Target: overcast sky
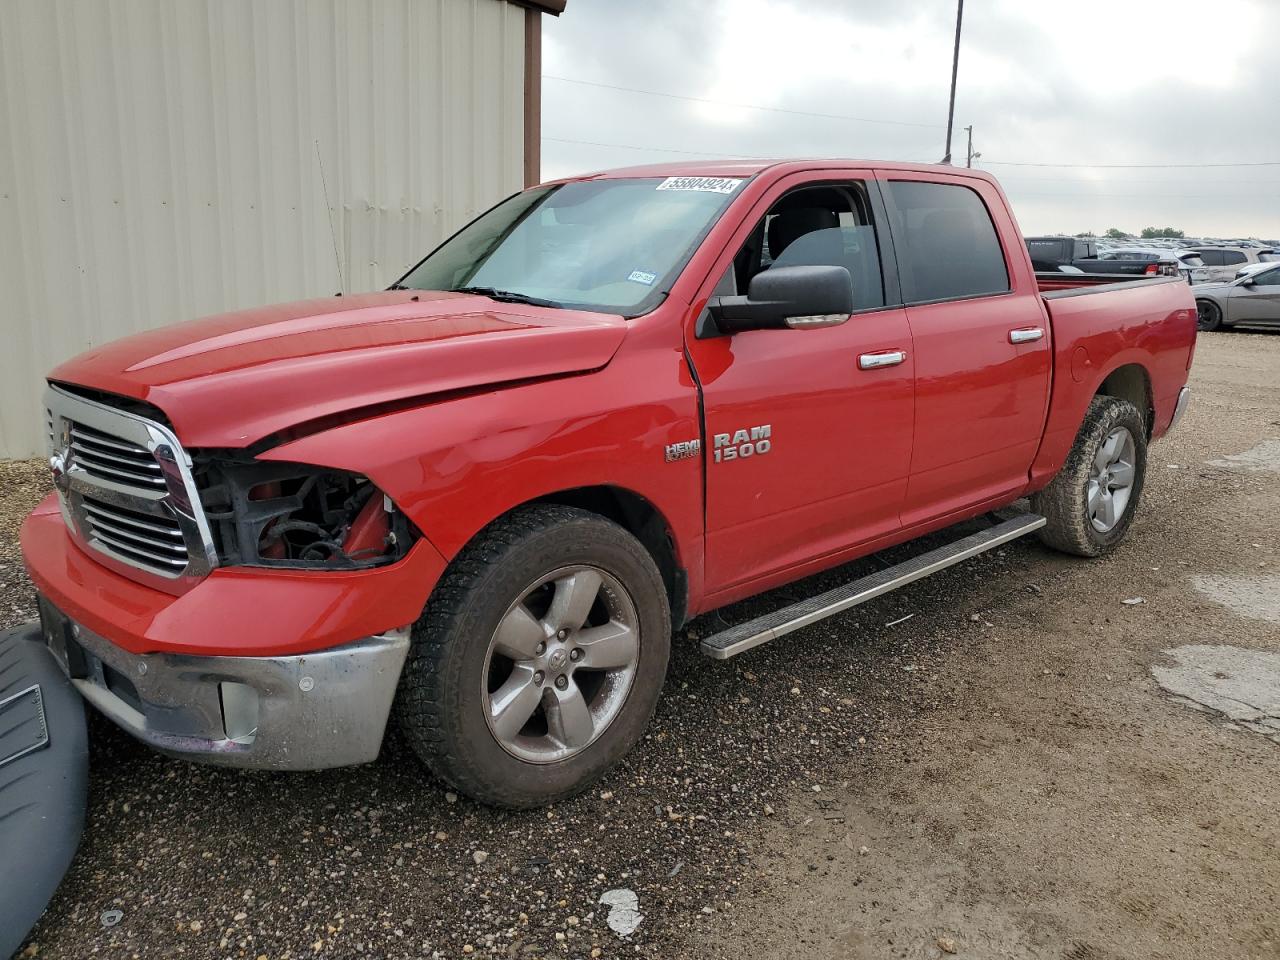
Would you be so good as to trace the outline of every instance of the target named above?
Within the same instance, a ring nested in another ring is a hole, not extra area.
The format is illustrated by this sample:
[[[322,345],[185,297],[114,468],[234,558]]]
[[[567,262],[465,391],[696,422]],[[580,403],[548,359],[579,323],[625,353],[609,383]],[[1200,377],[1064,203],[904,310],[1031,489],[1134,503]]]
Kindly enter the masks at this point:
[[[999,176],[1026,234],[1172,225],[1195,235],[1280,237],[1280,0],[966,0],[952,155],[964,164],[966,125],[972,124],[979,165]],[[570,0],[562,18],[544,18],[543,178],[628,164],[722,156],[820,156],[937,161],[943,154],[956,0]],[[1251,163],[1271,165],[1134,169],[1087,165]]]

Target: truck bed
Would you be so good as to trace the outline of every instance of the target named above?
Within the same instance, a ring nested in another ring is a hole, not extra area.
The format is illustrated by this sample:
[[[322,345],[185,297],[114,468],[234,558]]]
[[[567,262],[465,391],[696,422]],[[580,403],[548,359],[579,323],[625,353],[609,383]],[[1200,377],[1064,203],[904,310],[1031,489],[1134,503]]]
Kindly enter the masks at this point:
[[[1193,354],[1196,335],[1196,310],[1190,287],[1178,277],[1157,277],[1138,280],[1055,274],[1050,278],[1037,274],[1041,295],[1051,323],[1053,343],[1053,383],[1044,439],[1033,470],[1033,478],[1052,476],[1063,465],[1100,378],[1120,366],[1142,371],[1152,418],[1149,429],[1152,438],[1160,436],[1169,426]]]
[[[1118,285],[1137,286],[1143,284],[1159,283],[1171,281],[1180,282],[1180,278],[1164,276],[1152,277],[1135,277],[1131,274],[1109,273],[1081,274],[1070,274],[1058,272],[1039,272],[1035,274],[1039,291],[1046,296],[1059,296],[1069,293],[1077,294],[1091,292],[1098,292],[1103,288],[1112,289]]]

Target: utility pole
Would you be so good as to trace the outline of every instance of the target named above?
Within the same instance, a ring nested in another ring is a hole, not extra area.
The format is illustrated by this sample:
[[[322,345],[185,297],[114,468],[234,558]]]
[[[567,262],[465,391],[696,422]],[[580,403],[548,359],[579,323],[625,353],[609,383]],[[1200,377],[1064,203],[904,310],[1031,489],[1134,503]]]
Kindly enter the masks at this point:
[[[950,165],[952,161],[951,156],[951,148],[954,112],[962,22],[964,0],[958,0],[955,40],[947,127],[945,156],[940,163]]]
[[[969,125],[964,128],[968,135],[967,152],[966,167],[971,168],[974,159],[981,157],[981,154],[974,151],[973,146],[973,125]]]

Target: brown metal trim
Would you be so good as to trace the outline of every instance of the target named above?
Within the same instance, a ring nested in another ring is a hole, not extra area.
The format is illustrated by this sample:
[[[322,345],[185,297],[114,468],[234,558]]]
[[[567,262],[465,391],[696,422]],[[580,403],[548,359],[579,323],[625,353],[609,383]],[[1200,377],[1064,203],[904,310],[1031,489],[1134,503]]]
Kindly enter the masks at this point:
[[[567,0],[508,0],[516,5],[558,16],[565,10]]]
[[[541,74],[542,68],[541,13],[533,9],[525,9],[524,75],[524,181],[526,187],[540,183],[541,107]],[[559,5],[563,10],[563,1]]]

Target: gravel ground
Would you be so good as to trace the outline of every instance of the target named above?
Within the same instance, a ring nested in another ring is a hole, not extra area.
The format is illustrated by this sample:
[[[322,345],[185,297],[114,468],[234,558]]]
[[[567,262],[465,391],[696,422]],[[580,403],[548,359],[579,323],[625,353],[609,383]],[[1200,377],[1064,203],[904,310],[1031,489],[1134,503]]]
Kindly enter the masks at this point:
[[[25,952],[48,957],[634,957],[1021,957],[1276,957],[1280,945],[1276,744],[1164,697],[1150,676],[1164,649],[1197,642],[1280,650],[1276,623],[1238,613],[1192,587],[1192,576],[1257,577],[1277,574],[1280,475],[1265,466],[1207,465],[1280,437],[1280,337],[1234,333],[1202,336],[1192,383],[1198,397],[1178,434],[1154,447],[1143,509],[1125,547],[1102,562],[1084,563],[1020,542],[724,664],[700,657],[695,639],[720,625],[871,568],[865,563],[694,622],[677,644],[665,694],[647,739],[590,795],[535,813],[499,813],[445,793],[393,736],[375,765],[311,775],[221,771],[158,757],[102,722],[94,722],[89,816],[79,857]],[[16,522],[45,489],[42,464],[0,464],[0,606],[7,626],[35,615],[15,547]],[[607,928],[600,894],[619,886],[635,890],[645,920],[626,941]],[[101,912],[122,910],[120,924],[104,929]]]

